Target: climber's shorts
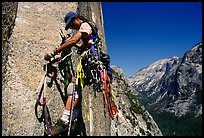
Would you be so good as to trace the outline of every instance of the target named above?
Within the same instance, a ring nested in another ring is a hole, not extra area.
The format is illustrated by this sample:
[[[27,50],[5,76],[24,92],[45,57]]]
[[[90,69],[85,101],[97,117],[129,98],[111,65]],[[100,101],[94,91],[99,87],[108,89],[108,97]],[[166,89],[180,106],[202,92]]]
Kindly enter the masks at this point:
[[[74,93],[75,99],[78,98],[79,98],[78,92],[76,90]]]
[[[79,96],[79,95],[77,91],[74,92],[74,97],[75,99],[80,97]],[[73,95],[70,95],[72,94],[68,95],[70,97]]]

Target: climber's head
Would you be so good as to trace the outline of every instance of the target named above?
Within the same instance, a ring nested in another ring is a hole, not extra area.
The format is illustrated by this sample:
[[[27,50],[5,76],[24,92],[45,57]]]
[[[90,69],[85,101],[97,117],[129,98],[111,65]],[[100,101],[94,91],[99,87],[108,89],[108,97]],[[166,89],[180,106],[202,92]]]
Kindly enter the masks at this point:
[[[88,22],[88,20],[82,16],[81,16],[78,14],[74,12],[70,12],[68,13],[67,13],[64,19],[64,20],[66,24],[65,30],[68,30],[69,28],[78,30],[80,28],[81,24],[81,23],[86,22]]]
[[[79,15],[77,13],[73,12],[68,12],[65,17],[64,20],[66,24],[65,30],[68,30],[71,26],[72,28],[72,22],[75,16],[76,17]]]

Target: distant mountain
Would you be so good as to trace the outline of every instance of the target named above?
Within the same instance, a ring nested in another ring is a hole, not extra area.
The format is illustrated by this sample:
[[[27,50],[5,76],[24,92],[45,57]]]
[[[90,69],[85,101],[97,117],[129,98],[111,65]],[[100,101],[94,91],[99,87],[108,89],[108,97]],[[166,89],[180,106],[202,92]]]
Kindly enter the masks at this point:
[[[176,57],[165,59],[160,60],[141,70],[133,75],[132,77],[126,78],[128,82],[135,90],[138,96],[139,102],[143,104],[150,113],[161,130],[164,136],[202,136],[202,43],[198,43],[190,50],[186,52],[182,58]]]
[[[135,74],[131,77],[127,78],[129,84],[133,86],[135,90],[139,92],[143,99],[142,100],[148,99],[144,102],[148,106],[152,105],[157,112],[165,111],[173,113],[177,116],[181,116],[187,113],[192,113],[196,115],[202,114],[202,43],[200,43],[195,45],[192,49],[186,52],[182,58],[176,57],[165,59],[160,60],[141,70]]]
[[[154,89],[155,86],[164,76],[166,74],[170,71],[170,69],[179,63],[180,61],[179,57],[175,57],[177,56],[167,59],[163,59],[156,62],[141,70],[135,74],[131,77],[128,78],[128,81],[130,84],[131,85],[140,92],[141,91],[148,91],[152,89]]]

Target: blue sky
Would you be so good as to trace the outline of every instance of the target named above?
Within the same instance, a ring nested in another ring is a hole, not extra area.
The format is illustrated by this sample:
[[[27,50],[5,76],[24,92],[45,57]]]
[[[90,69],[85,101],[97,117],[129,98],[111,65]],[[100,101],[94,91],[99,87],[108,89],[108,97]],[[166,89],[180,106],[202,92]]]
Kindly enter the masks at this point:
[[[146,67],[151,64],[160,59],[167,58],[174,56],[182,57],[186,51],[191,49],[195,44],[202,41],[202,2],[102,2],[103,15],[104,21],[105,32],[106,42],[109,54],[111,58],[111,65],[115,65],[124,69],[125,76],[131,76],[135,73],[141,69]]]

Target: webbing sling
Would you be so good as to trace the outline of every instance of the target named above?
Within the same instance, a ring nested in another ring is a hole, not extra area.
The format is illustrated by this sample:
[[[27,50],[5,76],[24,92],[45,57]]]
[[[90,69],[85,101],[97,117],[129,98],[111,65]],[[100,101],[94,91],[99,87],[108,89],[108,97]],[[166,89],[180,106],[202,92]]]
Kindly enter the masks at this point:
[[[84,79],[87,77],[84,75],[84,71],[82,67],[82,62],[81,64],[82,60],[82,56],[80,56],[79,63],[77,67],[77,76],[75,77],[77,77],[76,81],[76,85],[80,85],[81,87],[82,92],[83,91],[84,85]],[[89,110],[84,96],[82,96],[86,110],[86,112],[85,116],[88,120],[89,122],[90,119]],[[79,83],[80,81],[80,84]]]
[[[72,65],[71,58],[69,57],[65,59],[65,77],[64,82],[65,88],[67,88],[69,83],[71,82],[72,78],[74,75],[73,66]]]
[[[47,87],[46,89],[47,85],[46,81],[47,73],[47,63],[45,66],[45,74],[44,74],[38,87],[36,93],[36,101],[35,112],[37,116],[37,107],[38,105],[42,106],[42,115],[43,119],[42,117],[43,120],[42,120],[44,123],[44,131],[46,131],[49,137],[50,136],[51,136],[50,126],[52,125],[52,121],[51,123],[49,112],[47,108],[46,99],[46,93]],[[42,93],[42,104],[40,101],[41,91]],[[40,119],[39,117],[38,119]]]
[[[76,85],[79,85],[79,81],[80,81],[80,85],[83,91],[84,85],[84,80],[86,77],[84,73],[83,67],[82,66],[82,62],[81,64],[82,60],[82,58],[80,55],[79,63],[77,67],[77,72],[76,76],[77,74],[76,78],[77,77],[76,81]]]

